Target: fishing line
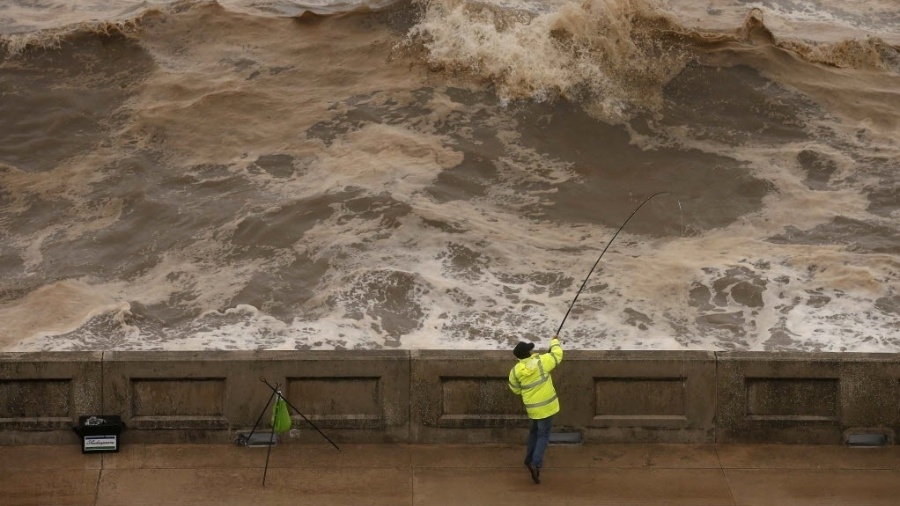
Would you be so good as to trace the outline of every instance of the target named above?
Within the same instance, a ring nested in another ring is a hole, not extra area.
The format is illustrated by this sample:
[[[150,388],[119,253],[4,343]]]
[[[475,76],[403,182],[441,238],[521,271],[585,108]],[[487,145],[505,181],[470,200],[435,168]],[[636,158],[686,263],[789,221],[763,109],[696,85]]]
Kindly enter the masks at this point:
[[[664,191],[655,193],[646,198],[629,216],[621,225],[607,244],[590,270],[582,283],[568,309],[555,335],[558,336],[578,297],[584,288],[589,278],[610,246],[617,236],[635,214],[648,202],[655,197],[664,194],[670,194],[672,192]]]

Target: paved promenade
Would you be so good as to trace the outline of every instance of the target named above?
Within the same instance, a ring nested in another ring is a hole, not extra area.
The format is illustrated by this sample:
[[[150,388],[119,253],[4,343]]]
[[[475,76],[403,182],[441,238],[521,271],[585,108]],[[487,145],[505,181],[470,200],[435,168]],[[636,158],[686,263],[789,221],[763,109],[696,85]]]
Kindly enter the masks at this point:
[[[119,453],[82,455],[76,442],[69,446],[0,446],[0,501],[1,505],[179,506],[376,505],[450,506],[551,504],[555,506],[603,505],[766,506],[900,505],[900,447],[864,448],[829,446],[598,444],[549,447],[540,485],[533,484],[522,462],[523,447],[502,445],[341,445],[341,453],[327,445],[278,445],[272,449],[265,487],[262,482],[267,449],[230,445],[123,445]]]

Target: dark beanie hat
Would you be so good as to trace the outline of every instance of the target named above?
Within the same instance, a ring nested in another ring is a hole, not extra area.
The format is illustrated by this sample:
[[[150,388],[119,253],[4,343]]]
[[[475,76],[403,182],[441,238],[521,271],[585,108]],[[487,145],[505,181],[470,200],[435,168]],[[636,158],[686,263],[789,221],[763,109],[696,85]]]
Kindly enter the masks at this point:
[[[522,359],[529,358],[531,350],[534,350],[535,344],[531,342],[519,342],[515,347],[513,351],[514,354],[517,358]]]

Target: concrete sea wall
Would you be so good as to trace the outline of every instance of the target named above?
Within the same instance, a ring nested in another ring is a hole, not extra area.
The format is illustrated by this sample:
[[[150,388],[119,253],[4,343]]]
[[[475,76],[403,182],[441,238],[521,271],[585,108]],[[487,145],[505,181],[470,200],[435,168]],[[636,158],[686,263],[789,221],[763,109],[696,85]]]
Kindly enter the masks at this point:
[[[336,442],[401,442],[405,443],[522,442],[529,425],[519,398],[508,391],[507,374],[515,361],[507,351],[394,351],[45,352],[41,353],[0,353],[0,444],[74,444],[78,439],[72,429],[81,415],[119,415],[127,427],[122,436],[123,443],[227,442],[250,430],[262,417],[258,430],[267,430],[272,392],[260,379],[279,385],[287,401],[303,414],[294,413],[294,429],[281,442],[325,442],[304,420],[305,416]],[[891,445],[900,426],[900,354],[859,354],[667,351],[568,351],[562,365],[553,374],[563,410],[554,421],[554,431],[576,433],[589,442],[746,443],[842,444],[850,434],[883,434]]]

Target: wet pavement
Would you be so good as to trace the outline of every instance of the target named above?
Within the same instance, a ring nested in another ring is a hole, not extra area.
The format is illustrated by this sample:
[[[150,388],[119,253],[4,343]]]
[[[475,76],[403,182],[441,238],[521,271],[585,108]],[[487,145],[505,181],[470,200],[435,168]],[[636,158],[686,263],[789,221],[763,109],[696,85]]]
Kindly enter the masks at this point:
[[[79,444],[59,446],[0,446],[0,505],[178,506],[231,505],[407,505],[420,506],[552,504],[557,505],[654,505],[715,506],[900,505],[900,447],[859,448],[842,446],[757,445],[616,444],[553,445],[549,448],[539,486],[533,483],[522,461],[524,447],[511,445],[409,445],[401,444],[341,445],[341,452],[328,445],[282,444],[271,448],[213,444],[123,445],[118,453],[82,454]]]

